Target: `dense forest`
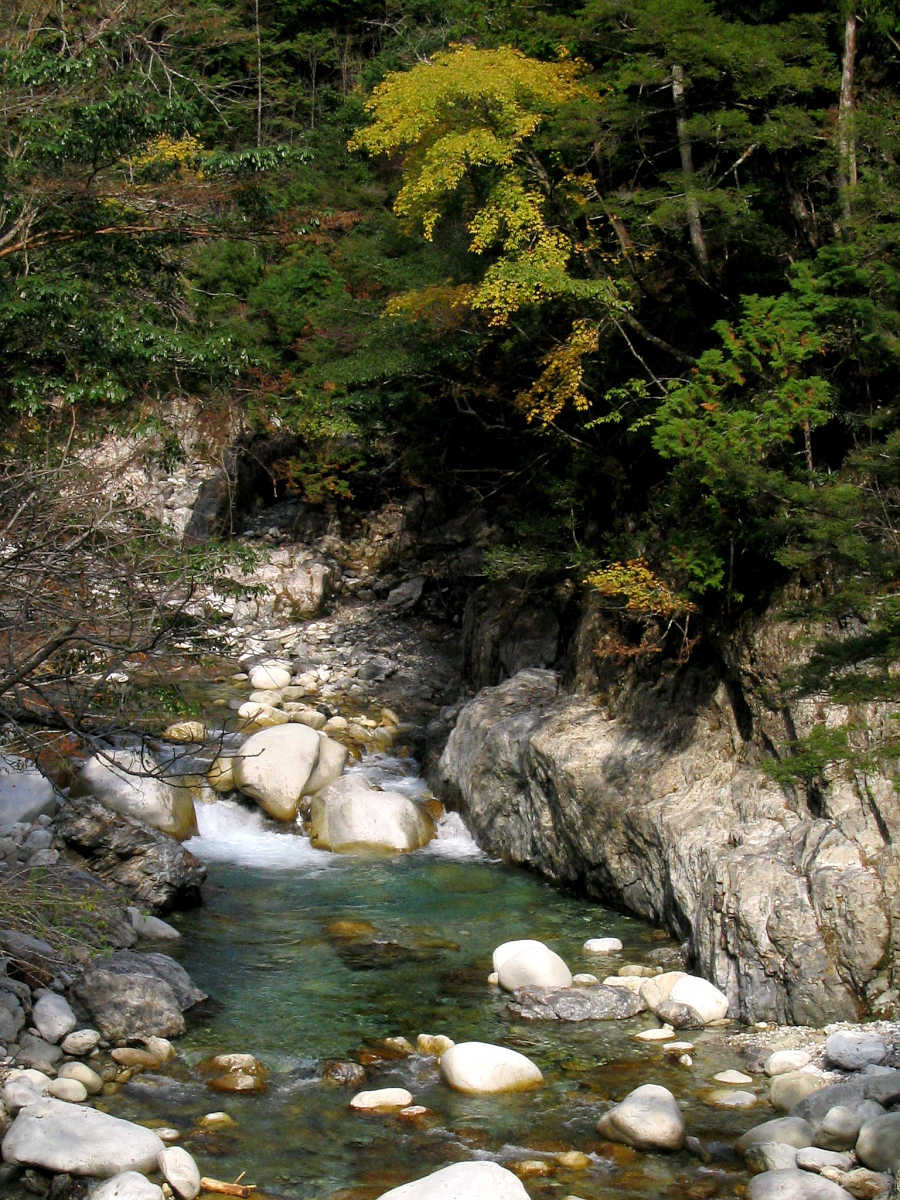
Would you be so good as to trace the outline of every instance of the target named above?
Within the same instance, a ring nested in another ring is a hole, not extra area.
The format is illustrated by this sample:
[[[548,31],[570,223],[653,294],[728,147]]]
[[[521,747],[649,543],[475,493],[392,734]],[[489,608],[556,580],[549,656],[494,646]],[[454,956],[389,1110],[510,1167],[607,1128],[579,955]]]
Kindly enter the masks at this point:
[[[624,613],[621,641],[609,652],[688,654],[698,634],[728,626],[791,578],[801,581],[805,605],[854,618],[861,633],[841,648],[822,646],[819,666],[857,696],[894,695],[897,677],[886,669],[900,642],[898,593],[900,243],[900,22],[894,0],[854,4],[731,0],[387,0],[377,5],[356,0],[9,0],[0,36],[0,410],[7,463],[36,443],[65,445],[116,423],[127,429],[178,396],[241,407],[247,429],[295,435],[277,470],[281,488],[315,505],[358,504],[438,481],[460,506],[488,510],[498,537],[484,557],[488,577],[536,580],[571,576]]]

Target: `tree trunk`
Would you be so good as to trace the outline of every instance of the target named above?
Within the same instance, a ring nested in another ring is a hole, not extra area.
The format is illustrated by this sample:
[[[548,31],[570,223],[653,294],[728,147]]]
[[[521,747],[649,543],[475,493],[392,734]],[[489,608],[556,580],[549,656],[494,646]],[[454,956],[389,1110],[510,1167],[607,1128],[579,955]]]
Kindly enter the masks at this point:
[[[672,66],[672,93],[676,116],[676,128],[684,180],[688,224],[691,243],[698,264],[704,273],[708,267],[709,257],[701,222],[699,206],[696,197],[694,172],[691,143],[687,133],[684,97],[684,69],[679,63]]]
[[[259,7],[259,0],[254,0],[254,15],[256,50],[257,84],[256,140],[258,149],[262,144],[263,83],[262,70],[262,52]]]
[[[857,14],[851,10],[845,21],[841,87],[837,124],[838,147],[838,190],[845,237],[848,233],[852,217],[852,195],[857,182],[856,144],[854,126],[854,107],[853,90],[857,44]]]

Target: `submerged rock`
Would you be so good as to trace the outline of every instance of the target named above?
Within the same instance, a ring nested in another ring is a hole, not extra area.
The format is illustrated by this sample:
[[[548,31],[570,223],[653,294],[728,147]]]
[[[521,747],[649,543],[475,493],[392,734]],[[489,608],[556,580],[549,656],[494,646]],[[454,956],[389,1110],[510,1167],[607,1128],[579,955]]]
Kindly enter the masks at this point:
[[[562,1021],[617,1020],[628,1018],[644,1011],[645,1007],[640,997],[624,988],[609,987],[599,984],[586,988],[521,988],[514,991],[512,999],[508,1005],[509,1012],[524,1020],[558,1020]]]

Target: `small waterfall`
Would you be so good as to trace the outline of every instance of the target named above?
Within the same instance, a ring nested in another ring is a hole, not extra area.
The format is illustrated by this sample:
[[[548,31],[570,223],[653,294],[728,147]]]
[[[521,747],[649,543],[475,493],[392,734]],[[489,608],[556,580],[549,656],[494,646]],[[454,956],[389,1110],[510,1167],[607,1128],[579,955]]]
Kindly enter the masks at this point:
[[[202,860],[278,870],[325,871],[341,859],[328,851],[314,849],[298,826],[280,826],[262,812],[236,800],[217,799],[197,804],[198,834],[185,843],[186,848]],[[348,768],[348,773],[362,774],[372,786],[405,794],[414,801],[422,801],[430,795],[427,783],[419,774],[416,760],[374,753]],[[418,853],[453,859],[476,859],[485,857],[457,813],[445,813],[438,822],[436,838]]]

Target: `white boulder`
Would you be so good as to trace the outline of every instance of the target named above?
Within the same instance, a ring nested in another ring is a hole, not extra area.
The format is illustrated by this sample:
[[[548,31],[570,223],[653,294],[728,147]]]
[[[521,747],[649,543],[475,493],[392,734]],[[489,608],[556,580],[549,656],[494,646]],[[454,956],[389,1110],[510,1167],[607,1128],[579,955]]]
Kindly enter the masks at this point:
[[[137,819],[182,841],[197,832],[197,823],[191,791],[186,787],[177,787],[158,774],[159,767],[146,753],[131,749],[120,749],[92,756],[79,773],[79,784],[109,810]]]
[[[633,1091],[604,1115],[597,1124],[597,1130],[604,1138],[643,1150],[680,1150],[684,1142],[685,1125],[675,1098],[667,1088],[653,1084],[644,1084]]]
[[[694,1010],[706,1024],[727,1016],[729,1006],[728,997],[710,982],[698,976],[685,975],[676,981],[669,994],[669,999],[676,1003],[686,1005]]]
[[[479,1161],[452,1164],[418,1180],[400,1186],[382,1194],[379,1200],[528,1200],[528,1194],[520,1180],[510,1171],[493,1162]]]
[[[192,1156],[181,1147],[173,1146],[162,1150],[158,1157],[159,1170],[176,1195],[185,1200],[195,1200],[201,1189],[201,1176],[196,1163]]]
[[[258,664],[249,671],[249,683],[254,690],[267,691],[274,691],[288,686],[291,681],[290,669],[285,665],[276,661],[269,661]]]
[[[572,974],[562,958],[542,942],[529,939],[523,939],[500,944],[493,952],[493,967],[498,976],[499,985],[506,990],[513,991],[521,987],[563,988],[572,986]]]
[[[334,781],[312,797],[307,831],[314,846],[335,851],[344,851],[369,848],[404,852],[418,849],[431,840],[435,831],[434,822],[427,813],[402,793],[375,790],[359,775],[350,775]]]
[[[42,814],[53,815],[58,805],[57,795],[52,785],[28,760],[3,753],[0,757],[0,825],[8,825],[20,822],[34,823]]]
[[[258,801],[261,807],[270,815],[282,821],[292,821],[296,816],[300,798],[318,760],[320,740],[316,732],[305,726],[297,724],[285,724],[261,730],[251,735],[241,746],[240,753],[231,760],[235,786]]]
[[[445,1081],[455,1090],[469,1094],[490,1094],[530,1089],[543,1082],[543,1076],[538,1067],[523,1054],[505,1047],[481,1042],[465,1042],[456,1044],[445,1051],[440,1058],[440,1072]]]
[[[42,1098],[20,1110],[3,1139],[2,1158],[9,1163],[34,1166],[57,1173],[106,1177],[128,1170],[151,1171],[156,1168],[158,1155],[164,1146],[160,1138],[151,1130],[97,1110],[54,1099]]]

